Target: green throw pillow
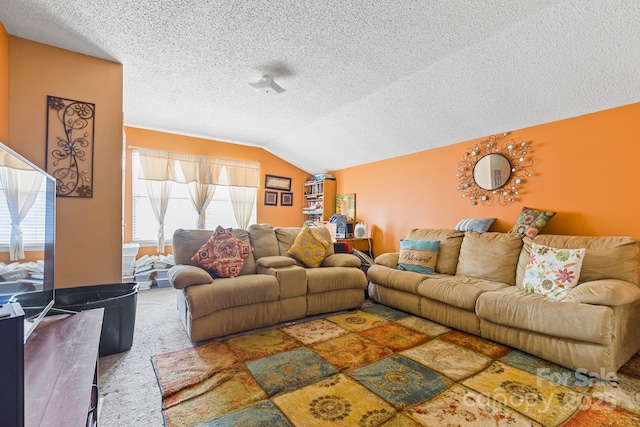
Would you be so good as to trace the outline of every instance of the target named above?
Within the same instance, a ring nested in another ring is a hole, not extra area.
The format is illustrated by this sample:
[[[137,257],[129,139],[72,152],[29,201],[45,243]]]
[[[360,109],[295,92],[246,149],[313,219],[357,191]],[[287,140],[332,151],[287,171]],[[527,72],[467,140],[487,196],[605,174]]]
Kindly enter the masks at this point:
[[[417,240],[412,240],[402,239],[400,242],[400,252],[397,269],[416,272],[426,274],[433,274],[435,270],[439,241]]]

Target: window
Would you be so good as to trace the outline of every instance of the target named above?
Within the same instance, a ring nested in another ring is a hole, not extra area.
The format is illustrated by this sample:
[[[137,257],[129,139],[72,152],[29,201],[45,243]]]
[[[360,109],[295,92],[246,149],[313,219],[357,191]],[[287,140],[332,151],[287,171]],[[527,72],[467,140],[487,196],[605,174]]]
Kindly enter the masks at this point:
[[[134,149],[132,157],[132,237],[133,241],[145,245],[152,246],[156,244],[158,231],[158,224],[154,215],[147,191],[146,181],[138,178],[140,169],[140,160],[138,151]],[[171,193],[165,218],[165,238],[168,244],[175,230],[179,228],[192,229],[197,228],[198,215],[191,201],[188,185],[194,185],[171,181]],[[226,228],[239,226],[235,218],[231,200],[225,167],[222,167],[221,182],[217,185],[213,198],[205,212],[205,228],[211,230],[220,225]],[[256,223],[256,203],[254,199],[250,223]]]
[[[23,240],[24,250],[29,251],[40,251],[44,250],[45,230],[42,225],[45,223],[46,211],[46,183],[44,180],[35,202],[21,223],[21,227],[23,234]],[[9,251],[9,246],[11,231],[11,219],[2,185],[2,181],[0,179],[0,251],[5,252]]]

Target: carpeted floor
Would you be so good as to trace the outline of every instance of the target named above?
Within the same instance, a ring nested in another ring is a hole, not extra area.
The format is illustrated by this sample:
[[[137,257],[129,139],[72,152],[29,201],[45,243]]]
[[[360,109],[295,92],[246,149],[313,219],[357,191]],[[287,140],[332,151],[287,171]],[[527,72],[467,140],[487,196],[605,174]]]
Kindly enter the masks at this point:
[[[129,351],[99,358],[99,425],[103,427],[160,427],[164,426],[161,408],[162,403],[156,378],[149,358],[153,355],[187,348],[192,346],[177,315],[175,290],[171,288],[155,288],[139,291],[138,296],[133,346]]]
[[[99,425],[103,427],[164,427],[161,395],[150,358],[155,355],[193,347],[178,317],[176,305],[176,291],[172,288],[153,288],[138,292],[136,319],[132,348],[128,351],[100,358],[99,363]]]
[[[636,357],[619,372],[616,382],[597,381],[580,372],[576,373],[527,354],[384,306],[370,303],[358,310],[230,338],[152,357],[163,400],[162,405],[167,426],[419,426],[495,425],[574,426],[640,426],[640,358]]]

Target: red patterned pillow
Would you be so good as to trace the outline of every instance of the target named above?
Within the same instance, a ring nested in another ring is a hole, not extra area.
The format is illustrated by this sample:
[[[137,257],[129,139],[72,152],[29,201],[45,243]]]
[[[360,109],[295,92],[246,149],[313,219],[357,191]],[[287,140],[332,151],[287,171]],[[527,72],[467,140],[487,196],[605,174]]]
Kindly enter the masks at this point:
[[[211,270],[219,277],[228,278],[238,276],[241,270],[245,260],[251,253],[252,249],[250,245],[235,237],[232,233],[220,226],[218,226],[210,238],[198,251],[191,259],[207,269]]]

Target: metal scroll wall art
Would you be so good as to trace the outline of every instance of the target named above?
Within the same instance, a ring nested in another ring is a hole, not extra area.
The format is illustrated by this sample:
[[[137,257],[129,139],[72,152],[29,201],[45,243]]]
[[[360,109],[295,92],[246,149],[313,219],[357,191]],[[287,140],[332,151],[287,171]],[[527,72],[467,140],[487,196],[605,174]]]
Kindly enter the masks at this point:
[[[46,169],[56,180],[56,192],[57,196],[93,198],[93,167],[94,133],[95,104],[50,96],[47,96],[47,154]]]
[[[516,143],[513,138],[507,138],[508,133],[499,135],[493,135],[481,141],[464,153],[463,158],[458,164],[457,176],[458,182],[458,189],[464,197],[470,200],[471,205],[477,205],[490,206],[495,204],[504,205],[515,202],[526,179],[532,176],[531,168],[534,162],[530,157],[531,145],[526,142]]]

